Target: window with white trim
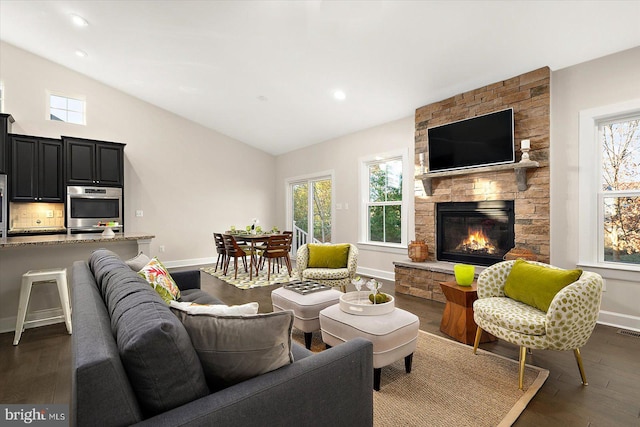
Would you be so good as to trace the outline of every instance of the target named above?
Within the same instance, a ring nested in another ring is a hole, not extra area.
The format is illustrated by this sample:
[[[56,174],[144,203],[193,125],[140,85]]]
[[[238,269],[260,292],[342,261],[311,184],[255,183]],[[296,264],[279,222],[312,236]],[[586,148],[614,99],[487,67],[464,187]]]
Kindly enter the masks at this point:
[[[601,185],[598,197],[602,236],[599,243],[599,261],[640,265],[640,112],[634,115],[598,121],[598,136],[602,154],[601,163]]]
[[[407,160],[405,153],[395,153],[362,160],[361,167],[361,192],[362,196],[361,223],[361,242],[389,246],[396,246],[406,245],[407,226],[406,189],[407,184],[404,179],[404,170]]]
[[[85,100],[67,97],[61,95],[49,94],[49,119],[53,121],[61,121],[76,124],[85,125]]]
[[[614,105],[585,110],[580,113],[580,166],[579,170],[580,190],[580,223],[579,264],[618,270],[640,271],[640,99]]]

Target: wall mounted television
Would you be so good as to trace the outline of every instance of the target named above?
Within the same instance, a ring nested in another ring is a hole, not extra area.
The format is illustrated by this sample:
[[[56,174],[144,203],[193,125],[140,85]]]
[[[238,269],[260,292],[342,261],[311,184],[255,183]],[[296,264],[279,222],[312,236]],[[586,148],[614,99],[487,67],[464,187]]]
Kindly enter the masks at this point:
[[[515,162],[513,108],[507,109],[435,127],[428,128],[428,172],[436,172]]]

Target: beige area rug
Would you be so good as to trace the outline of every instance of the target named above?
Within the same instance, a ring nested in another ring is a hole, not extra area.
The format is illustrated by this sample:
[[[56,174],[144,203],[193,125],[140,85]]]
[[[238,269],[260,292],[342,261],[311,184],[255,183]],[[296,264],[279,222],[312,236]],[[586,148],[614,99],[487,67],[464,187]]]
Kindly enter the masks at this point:
[[[272,272],[270,276],[270,280],[267,280],[267,275],[266,266],[263,270],[262,269],[256,277],[255,273],[250,281],[249,274],[244,272],[244,268],[241,264],[238,270],[237,279],[234,278],[234,272],[232,264],[228,270],[228,274],[224,276],[222,269],[218,268],[216,272],[214,267],[207,267],[201,268],[201,270],[225,282],[244,290],[254,288],[289,282],[297,279],[293,270],[291,276],[289,276],[286,267],[280,268],[280,272]]]
[[[524,391],[518,390],[518,362],[480,349],[477,355],[473,355],[471,347],[420,330],[417,347],[414,356],[411,374],[405,374],[404,359],[382,368],[381,390],[374,393],[374,426],[443,426],[450,427],[511,426],[547,379],[550,371],[529,365],[525,368]],[[313,335],[312,351],[320,351],[324,348],[319,331]],[[293,338],[304,345],[303,333],[294,330]]]

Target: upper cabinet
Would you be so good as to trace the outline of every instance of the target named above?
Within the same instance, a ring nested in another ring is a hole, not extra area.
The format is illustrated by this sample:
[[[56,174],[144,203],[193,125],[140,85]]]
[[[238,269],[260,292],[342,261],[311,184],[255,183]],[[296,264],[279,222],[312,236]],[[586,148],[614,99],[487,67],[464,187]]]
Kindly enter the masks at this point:
[[[123,186],[124,178],[124,144],[69,137],[63,137],[65,150],[66,180],[66,185],[80,185]]]
[[[14,121],[13,117],[8,114],[0,113],[0,174],[4,174],[8,173],[9,167],[9,145],[10,143],[8,134],[11,132],[11,125]]]
[[[63,148],[62,141],[55,139],[18,135],[10,135],[11,142],[10,151],[11,160],[10,177],[10,197],[12,201],[64,202],[63,179]]]

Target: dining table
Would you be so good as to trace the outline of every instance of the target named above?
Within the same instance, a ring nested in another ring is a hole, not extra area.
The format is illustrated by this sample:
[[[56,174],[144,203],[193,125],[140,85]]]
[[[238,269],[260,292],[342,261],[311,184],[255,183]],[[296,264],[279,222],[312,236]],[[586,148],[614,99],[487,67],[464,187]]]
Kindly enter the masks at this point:
[[[268,241],[269,237],[274,236],[280,236],[284,234],[280,233],[258,233],[232,232],[228,231],[222,234],[233,236],[236,240],[242,240],[249,243],[251,247],[250,258],[250,266],[249,270],[250,276],[249,280],[252,280],[252,276],[254,265],[256,270],[256,277],[259,273],[258,266],[256,261],[254,261],[254,256],[256,253],[256,243]]]

